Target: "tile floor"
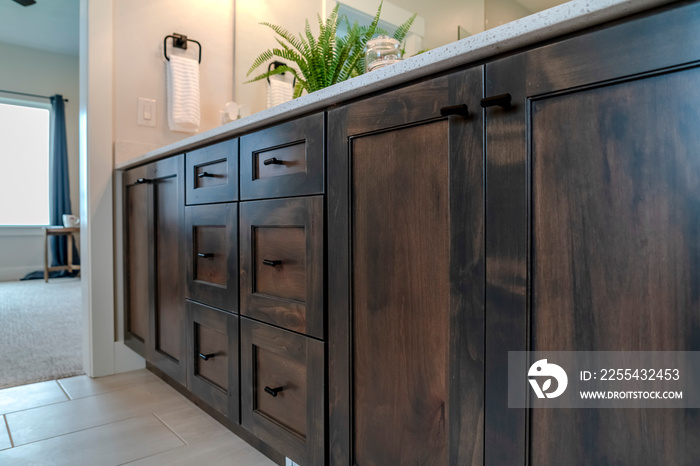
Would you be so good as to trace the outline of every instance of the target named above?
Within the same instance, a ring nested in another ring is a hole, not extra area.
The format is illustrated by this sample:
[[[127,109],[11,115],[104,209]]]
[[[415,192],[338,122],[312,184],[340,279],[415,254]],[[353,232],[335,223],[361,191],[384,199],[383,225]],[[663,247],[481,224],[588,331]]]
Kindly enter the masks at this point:
[[[273,462],[221,425],[146,369],[96,379],[80,376],[0,390],[0,465],[97,465],[101,466],[132,465],[195,465],[274,466]]]

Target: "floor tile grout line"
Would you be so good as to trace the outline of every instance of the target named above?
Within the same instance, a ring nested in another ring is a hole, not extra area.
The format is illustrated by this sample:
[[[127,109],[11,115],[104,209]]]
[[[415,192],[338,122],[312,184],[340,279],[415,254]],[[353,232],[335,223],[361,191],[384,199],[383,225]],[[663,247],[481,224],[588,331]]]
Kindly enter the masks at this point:
[[[7,422],[7,418],[3,413],[3,418],[5,426],[8,435],[9,441],[10,439],[11,448],[14,448],[14,443],[11,432],[10,431],[9,426]]]
[[[162,419],[155,413],[152,413],[152,415],[177,437],[186,445],[189,445],[189,443],[173,429]]]

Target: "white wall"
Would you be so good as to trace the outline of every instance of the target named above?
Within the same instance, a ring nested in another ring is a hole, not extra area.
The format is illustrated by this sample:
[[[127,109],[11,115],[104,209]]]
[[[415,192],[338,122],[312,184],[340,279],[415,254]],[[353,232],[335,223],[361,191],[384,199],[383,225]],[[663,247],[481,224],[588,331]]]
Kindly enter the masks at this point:
[[[114,127],[115,159],[117,163],[128,160],[145,152],[190,136],[190,133],[171,132],[168,128],[166,109],[165,59],[163,53],[163,38],[175,32],[186,35],[202,44],[202,62],[200,66],[201,132],[221,125],[219,112],[228,101],[233,100],[233,4],[234,0],[126,0],[113,1],[114,73]],[[138,97],[156,100],[156,127],[137,126]],[[190,41],[187,52],[180,49],[172,50],[172,41],[168,38],[168,54],[182,54],[196,58],[198,46]]]
[[[247,105],[252,114],[266,109],[266,81],[262,80],[253,83],[243,84],[249,79],[267,70],[265,65],[258,68],[249,76],[245,76],[256,57],[265,50],[280,46],[275,40],[276,33],[268,27],[258,24],[262,22],[268,22],[282,27],[295,34],[303,31],[305,27],[305,21],[308,17],[314,35],[318,35],[318,27],[317,14],[322,14],[323,0],[300,0],[292,2],[284,2],[280,0],[236,0],[235,57],[235,101],[241,105]]]
[[[485,6],[484,22],[487,29],[493,28],[527,16],[534,13],[520,4],[513,0],[487,0]]]
[[[0,89],[49,96],[56,94],[61,94],[70,101],[65,104],[69,175],[71,190],[71,207],[73,213],[79,214],[79,173],[78,124],[79,102],[78,57],[54,53],[0,42]],[[14,228],[3,228],[0,234],[0,281],[19,279],[28,272],[43,269],[43,235],[40,229]]]

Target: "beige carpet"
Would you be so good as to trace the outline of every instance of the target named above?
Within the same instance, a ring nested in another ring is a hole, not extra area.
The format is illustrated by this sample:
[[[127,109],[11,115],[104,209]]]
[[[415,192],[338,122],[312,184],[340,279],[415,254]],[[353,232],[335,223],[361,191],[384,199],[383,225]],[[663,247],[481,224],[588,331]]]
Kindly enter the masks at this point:
[[[0,389],[13,386],[82,374],[82,323],[80,278],[75,278],[51,279],[48,284],[41,280],[6,282],[0,282]]]

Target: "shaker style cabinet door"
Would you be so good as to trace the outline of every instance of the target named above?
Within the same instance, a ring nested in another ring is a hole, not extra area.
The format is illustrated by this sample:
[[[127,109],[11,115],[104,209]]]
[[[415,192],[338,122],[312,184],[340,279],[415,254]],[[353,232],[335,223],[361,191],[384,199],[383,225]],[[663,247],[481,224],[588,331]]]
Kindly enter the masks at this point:
[[[700,464],[700,419],[694,409],[508,409],[508,351],[696,351],[700,339],[698,226],[700,222],[700,104],[700,42],[686,40],[696,36],[700,21],[700,3],[677,7],[486,64],[486,97],[511,94],[511,105],[487,107],[487,218],[486,409],[485,426],[486,464],[543,466],[604,464],[679,465]]]
[[[152,260],[150,236],[152,232],[151,211],[151,196],[150,181],[147,177],[147,165],[126,171],[123,175],[122,181],[123,191],[124,261],[125,315],[124,324],[125,344],[144,358],[146,357],[146,344],[149,332],[149,310],[152,305]]]
[[[238,201],[238,139],[232,139],[186,153],[185,181],[186,189],[186,204],[189,205]]]
[[[461,465],[482,464],[483,375],[483,317],[484,259],[482,114],[479,105],[482,94],[482,68],[475,68],[422,82],[329,111],[328,200],[328,252],[329,326],[329,454],[331,465],[393,465],[404,464]]]

